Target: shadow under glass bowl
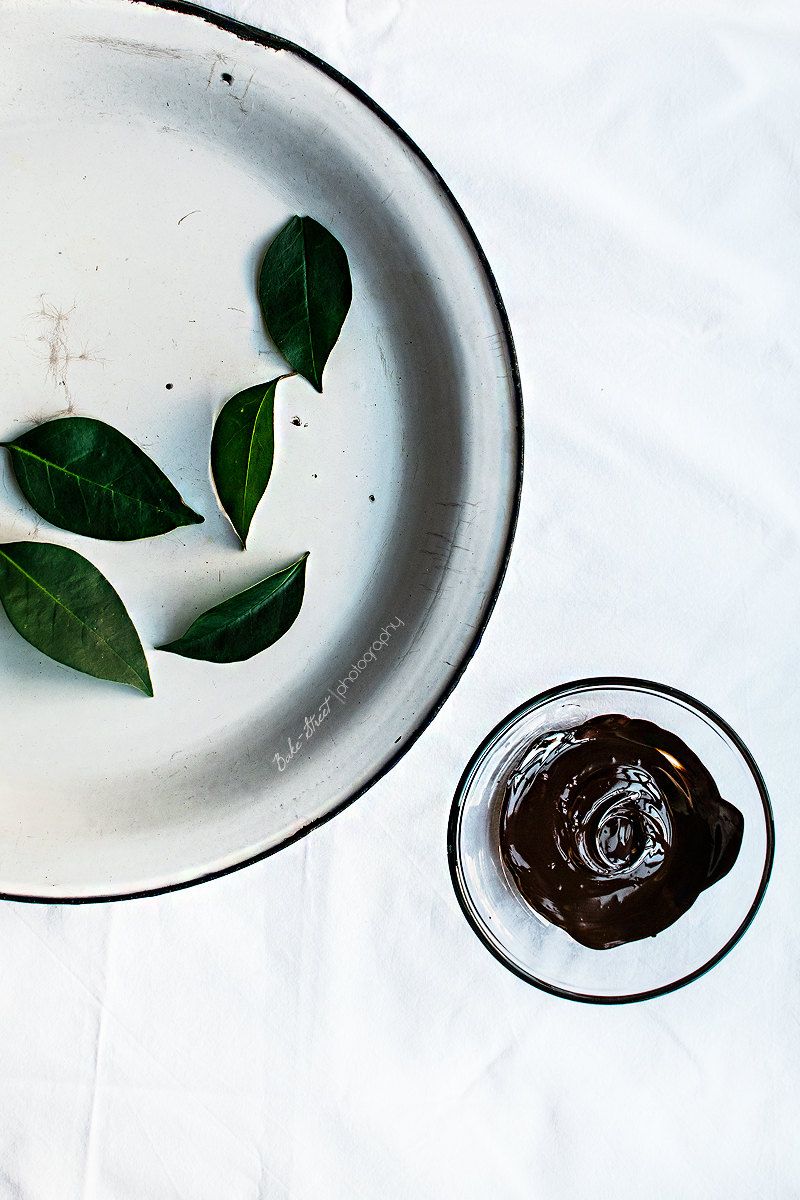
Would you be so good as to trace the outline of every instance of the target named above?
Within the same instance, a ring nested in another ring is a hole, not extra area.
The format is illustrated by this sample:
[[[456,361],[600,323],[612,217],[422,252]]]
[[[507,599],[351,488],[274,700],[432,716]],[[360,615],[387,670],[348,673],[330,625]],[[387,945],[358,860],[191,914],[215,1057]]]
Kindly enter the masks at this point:
[[[674,689],[650,682],[624,678],[601,678],[572,682],[533,698],[505,718],[486,738],[466,767],[453,801],[448,830],[448,854],[453,885],[465,916],[488,949],[511,971],[537,987],[564,998],[595,1003],[620,1003],[646,999],[677,989],[709,970],[736,944],[752,920],[762,900],[770,876],[774,847],[774,826],[768,794],[755,761],[734,731],[705,705]],[[657,935],[601,951],[587,948],[535,912],[523,898],[503,865],[500,852],[500,822],[506,783],[530,743],[544,732],[572,728],[605,713],[647,720],[676,735],[701,759],[725,799],[744,815],[744,835],[738,856],[730,872],[702,893],[683,917]]]

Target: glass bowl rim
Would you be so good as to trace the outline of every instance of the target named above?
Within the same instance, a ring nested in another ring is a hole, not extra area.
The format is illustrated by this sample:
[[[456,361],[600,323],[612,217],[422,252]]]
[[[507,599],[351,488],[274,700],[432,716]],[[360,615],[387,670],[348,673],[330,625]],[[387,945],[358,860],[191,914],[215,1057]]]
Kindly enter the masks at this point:
[[[650,680],[621,676],[600,676],[579,679],[555,686],[525,701],[499,721],[474,751],[462,773],[453,798],[447,828],[447,851],[451,880],[462,913],[479,940],[500,963],[520,979],[549,994],[577,1002],[606,1005],[640,1002],[673,992],[705,974],[721,961],[739,941],[753,920],[763,900],[772,870],[775,848],[774,818],[768,792],[759,768],[747,747],[731,726],[710,707],[679,689]],[[757,891],[746,915],[730,938],[706,963],[671,983],[641,992],[616,996],[600,996],[565,990],[538,978],[513,963],[486,936],[474,919],[467,900],[459,868],[459,835],[461,811],[466,790],[476,768],[503,732],[521,716],[565,694],[615,688],[648,691],[667,699],[681,702],[715,724],[730,740],[743,759],[755,783],[763,809],[766,838],[765,862]]]

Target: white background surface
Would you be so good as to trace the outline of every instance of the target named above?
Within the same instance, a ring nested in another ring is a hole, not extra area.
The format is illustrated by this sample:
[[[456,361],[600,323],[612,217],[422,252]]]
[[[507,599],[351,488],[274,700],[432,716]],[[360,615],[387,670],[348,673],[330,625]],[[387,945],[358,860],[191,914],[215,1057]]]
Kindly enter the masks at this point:
[[[304,44],[357,82],[404,127],[434,162],[465,209],[496,273],[517,342],[526,408],[527,452],[522,514],[507,580],[482,645],[443,712],[392,773],[336,820],[267,861],[209,885],[154,899],[97,907],[0,906],[0,1195],[19,1198],[250,1200],[485,1200],[800,1197],[798,1119],[797,750],[800,319],[800,183],[795,155],[800,119],[800,10],[790,2],[607,0],[470,0],[219,0],[214,7]],[[484,950],[462,918],[449,883],[444,838],[451,796],[472,749],[507,711],[546,686],[592,674],[630,674],[678,686],[712,706],[740,733],[762,768],[775,810],[778,844],[773,881],[753,927],[725,961],[686,990],[637,1006],[595,1008],[550,998],[511,976]]]

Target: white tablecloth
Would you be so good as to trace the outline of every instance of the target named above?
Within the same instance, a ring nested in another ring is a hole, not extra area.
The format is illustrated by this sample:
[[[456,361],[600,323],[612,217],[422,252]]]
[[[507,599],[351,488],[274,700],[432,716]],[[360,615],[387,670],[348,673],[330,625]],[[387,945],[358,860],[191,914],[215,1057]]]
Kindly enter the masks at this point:
[[[392,772],[333,822],[268,860],[213,883],[157,898],[95,906],[0,905],[0,1196],[25,1200],[575,1200],[781,1200],[800,1195],[797,881],[800,694],[800,178],[800,7],[792,0],[216,0],[212,7],[303,44],[353,79],[397,120],[440,170],[477,230],[506,302],[520,360],[528,435],[521,518],[505,585],[481,646],[442,713]],[[778,853],[768,896],[745,939],[709,974],[675,995],[610,1009],[557,1000],[516,979],[487,953],[463,919],[449,881],[444,835],[453,790],[474,747],[504,714],[536,692],[571,678],[625,674],[669,683],[703,700],[734,726],[759,762],[775,808]]]

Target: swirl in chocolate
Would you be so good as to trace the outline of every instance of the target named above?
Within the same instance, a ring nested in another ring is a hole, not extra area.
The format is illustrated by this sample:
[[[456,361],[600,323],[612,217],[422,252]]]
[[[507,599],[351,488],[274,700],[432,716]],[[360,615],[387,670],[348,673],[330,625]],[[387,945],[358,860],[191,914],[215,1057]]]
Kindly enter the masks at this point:
[[[596,717],[575,728],[544,733],[533,742],[507,782],[500,824],[501,854],[506,867],[523,897],[534,910],[588,948],[602,950],[657,934],[678,920],[692,906],[700,892],[716,883],[732,868],[741,847],[744,819],[740,811],[722,799],[712,777],[694,753],[678,737],[649,722],[613,714]]]

